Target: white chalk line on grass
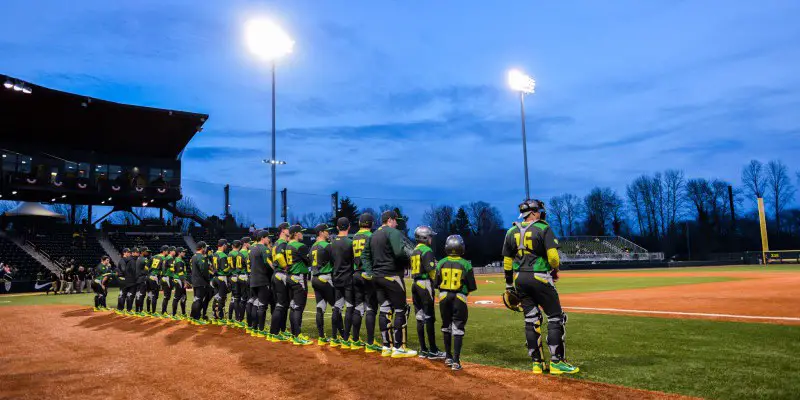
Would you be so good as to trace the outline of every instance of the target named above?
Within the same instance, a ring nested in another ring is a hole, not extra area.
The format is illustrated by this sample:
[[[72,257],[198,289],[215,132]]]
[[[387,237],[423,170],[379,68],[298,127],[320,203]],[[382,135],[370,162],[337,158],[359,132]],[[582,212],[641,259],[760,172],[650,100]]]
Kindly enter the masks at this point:
[[[576,310],[599,311],[621,312],[630,313],[652,314],[665,315],[678,315],[693,316],[714,317],[718,317],[742,319],[767,320],[798,321],[800,321],[800,318],[796,317],[783,317],[761,316],[739,315],[727,314],[705,313],[666,311],[638,310],[625,309],[607,308],[577,307],[564,307],[562,308]]]

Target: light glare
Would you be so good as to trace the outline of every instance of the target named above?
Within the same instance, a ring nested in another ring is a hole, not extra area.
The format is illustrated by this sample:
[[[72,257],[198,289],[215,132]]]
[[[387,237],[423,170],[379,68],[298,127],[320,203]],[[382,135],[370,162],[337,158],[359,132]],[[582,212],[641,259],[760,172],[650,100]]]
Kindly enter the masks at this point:
[[[529,94],[534,93],[535,87],[535,80],[529,76],[520,71],[516,69],[511,69],[508,74],[508,84],[512,90],[518,91]]]
[[[293,48],[295,42],[280,27],[269,20],[265,19],[255,19],[247,22],[245,29],[245,37],[246,43],[250,51],[261,59],[268,61],[272,61],[292,52]]]

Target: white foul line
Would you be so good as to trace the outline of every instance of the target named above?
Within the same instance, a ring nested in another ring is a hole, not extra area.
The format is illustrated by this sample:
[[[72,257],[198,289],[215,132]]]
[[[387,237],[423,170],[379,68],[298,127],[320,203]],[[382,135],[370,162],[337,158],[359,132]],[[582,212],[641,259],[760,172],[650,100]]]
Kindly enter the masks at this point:
[[[794,317],[780,317],[760,316],[738,315],[725,314],[703,313],[684,312],[662,311],[636,310],[625,309],[605,308],[575,307],[564,307],[562,308],[577,310],[600,311],[620,312],[631,313],[651,314],[670,315],[702,316],[707,317],[719,317],[743,319],[768,320],[800,321],[800,318]]]

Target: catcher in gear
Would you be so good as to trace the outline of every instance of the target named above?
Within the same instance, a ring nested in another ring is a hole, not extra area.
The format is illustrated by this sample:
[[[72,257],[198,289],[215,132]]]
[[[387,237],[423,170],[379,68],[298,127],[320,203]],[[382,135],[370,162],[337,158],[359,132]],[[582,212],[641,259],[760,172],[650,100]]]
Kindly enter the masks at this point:
[[[541,333],[542,316],[540,307],[548,318],[547,343],[551,354],[550,367],[550,374],[574,374],[580,370],[565,360],[565,327],[567,317],[561,306],[555,283],[558,279],[558,269],[560,265],[558,250],[559,244],[552,230],[545,220],[546,212],[544,203],[539,200],[525,200],[519,207],[521,223],[515,223],[506,235],[502,252],[507,292],[503,297],[507,307],[515,309],[515,297],[518,297],[524,314],[526,341],[529,355],[533,363],[532,372],[540,374],[546,370],[546,365],[543,360]]]

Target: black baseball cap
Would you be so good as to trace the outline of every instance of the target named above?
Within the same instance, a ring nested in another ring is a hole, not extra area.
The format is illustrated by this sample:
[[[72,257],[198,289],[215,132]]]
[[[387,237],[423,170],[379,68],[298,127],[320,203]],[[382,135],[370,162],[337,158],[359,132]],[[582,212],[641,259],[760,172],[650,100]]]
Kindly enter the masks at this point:
[[[251,237],[247,236],[246,236],[242,238],[241,241],[244,244],[248,244],[252,242],[252,241]]]
[[[328,225],[324,223],[320,223],[322,224],[318,224],[314,229],[314,231],[316,234],[320,234],[321,232],[328,231],[329,229]]]
[[[177,248],[174,246],[170,246],[168,251],[170,252],[177,251]]]
[[[255,237],[256,241],[260,242],[264,237],[269,237],[269,232],[266,230],[259,230],[255,233]]]
[[[238,248],[242,246],[242,242],[239,240],[235,240],[232,242],[232,246],[235,248]]]
[[[363,213],[359,218],[359,226],[362,227],[371,227],[374,223],[374,217],[372,214],[368,213]]]
[[[337,224],[336,225],[339,230],[342,231],[349,229],[350,225],[350,223],[349,219],[345,217],[342,217],[337,220]]]
[[[145,252],[150,252],[149,248],[145,246],[144,246],[140,248],[140,252],[144,253]]]
[[[394,210],[387,210],[382,213],[381,218],[381,223],[384,224],[389,220],[391,219],[398,220],[402,220]]]
[[[128,253],[132,251],[128,248],[123,248],[122,251],[122,253],[126,253],[126,252]]]
[[[279,224],[277,228],[279,233],[283,230],[290,229],[290,225],[288,222],[284,222],[280,224]]]
[[[160,252],[164,252],[169,251],[170,247],[167,245],[162,245],[160,249]]]
[[[186,251],[186,249],[182,247],[178,247],[174,250],[178,253],[181,253]]]
[[[289,229],[290,236],[291,235],[293,235],[299,232],[302,232],[304,229],[301,225],[297,224],[296,225],[292,225]]]
[[[224,246],[228,244],[227,240],[223,238],[224,239],[219,239],[218,243],[218,247]]]
[[[199,250],[207,248],[207,243],[203,241],[199,241],[201,242],[197,242],[197,250]]]
[[[131,252],[134,253],[139,253],[140,251],[140,249],[136,247],[135,247],[131,249]]]

